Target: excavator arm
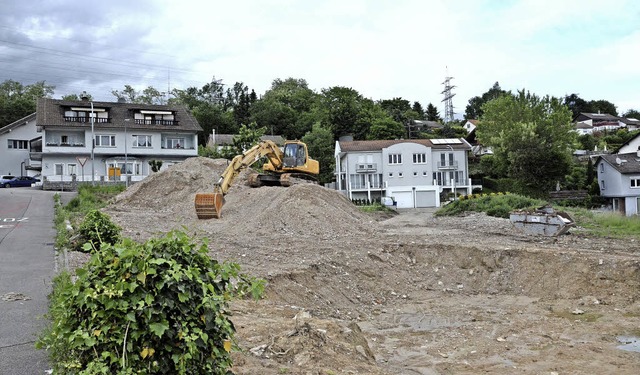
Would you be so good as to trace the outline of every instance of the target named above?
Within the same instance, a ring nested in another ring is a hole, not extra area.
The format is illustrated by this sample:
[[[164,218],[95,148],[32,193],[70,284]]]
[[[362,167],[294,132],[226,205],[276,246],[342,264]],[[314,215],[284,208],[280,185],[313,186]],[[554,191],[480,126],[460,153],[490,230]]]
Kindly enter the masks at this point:
[[[274,142],[266,140],[257,144],[242,154],[234,157],[218,180],[214,185],[214,192],[226,195],[231,185],[240,172],[246,168],[249,167],[263,157],[267,157],[270,163],[275,166],[282,166],[283,154],[279,147]]]

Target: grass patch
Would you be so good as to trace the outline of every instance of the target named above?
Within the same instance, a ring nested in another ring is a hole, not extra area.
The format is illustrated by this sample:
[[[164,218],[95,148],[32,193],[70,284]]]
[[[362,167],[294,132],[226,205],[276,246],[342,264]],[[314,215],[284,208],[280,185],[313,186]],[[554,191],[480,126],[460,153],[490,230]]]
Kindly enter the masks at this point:
[[[563,209],[571,215],[578,225],[586,230],[590,234],[601,237],[620,238],[635,238],[640,239],[640,219],[636,217],[627,217],[615,212],[604,212],[592,211],[581,208],[568,207]]]
[[[375,204],[371,205],[367,205],[357,206],[364,212],[369,212],[367,213],[376,212],[395,212],[394,210],[389,208],[386,206],[379,204]]]
[[[557,317],[562,318],[568,319],[573,321],[588,322],[596,322],[603,315],[601,314],[594,313],[574,314],[569,311],[557,311],[552,314]]]
[[[515,194],[490,193],[492,194],[476,194],[465,196],[446,205],[435,212],[435,216],[453,216],[462,214],[466,212],[485,212],[487,215],[496,217],[509,218],[509,212],[517,210],[534,209],[546,204],[547,202]]]

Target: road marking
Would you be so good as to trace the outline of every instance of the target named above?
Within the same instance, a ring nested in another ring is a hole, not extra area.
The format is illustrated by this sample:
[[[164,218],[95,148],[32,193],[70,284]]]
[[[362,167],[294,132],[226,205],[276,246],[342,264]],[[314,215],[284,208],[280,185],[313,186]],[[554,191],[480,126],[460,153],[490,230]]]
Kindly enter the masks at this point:
[[[6,222],[4,223],[13,222],[27,222],[29,217],[15,218],[7,217],[9,218],[0,218],[0,222]]]
[[[13,225],[0,225],[0,229],[5,228],[11,228],[15,226]]]

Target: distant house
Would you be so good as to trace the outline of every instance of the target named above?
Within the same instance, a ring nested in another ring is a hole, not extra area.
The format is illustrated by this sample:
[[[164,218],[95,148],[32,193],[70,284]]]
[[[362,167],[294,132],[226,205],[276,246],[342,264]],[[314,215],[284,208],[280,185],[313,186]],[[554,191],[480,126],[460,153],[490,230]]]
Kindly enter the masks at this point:
[[[640,151],[640,133],[638,134],[637,134],[626,142],[616,149],[612,151],[612,153],[617,154],[621,154],[636,153]]]
[[[575,129],[579,134],[591,134],[597,132],[610,131],[631,126],[633,129],[637,128],[638,124],[631,119],[627,119],[608,114],[596,113],[581,113],[574,119]]]
[[[0,170],[18,174],[19,169],[41,173],[44,189],[48,182],[95,181],[139,181],[151,173],[150,160],[162,161],[163,168],[197,155],[197,133],[202,130],[195,118],[183,107],[112,102],[68,101],[43,98],[38,100],[36,113],[0,129],[1,142],[8,158],[0,158]]]
[[[597,169],[598,179],[601,196],[608,199],[613,209],[628,216],[636,215],[640,215],[640,151],[631,153],[602,155],[597,158],[595,165]]]
[[[478,122],[478,120],[470,119],[468,120],[467,120],[463,126],[463,130],[464,128],[468,135],[469,134],[476,129]]]
[[[383,197],[393,198],[399,208],[438,207],[441,203],[441,197],[453,192],[469,194],[473,188],[468,173],[468,153],[472,147],[463,139],[413,139],[411,140],[384,140],[362,141],[341,140],[336,142],[335,150],[336,166],[336,188],[350,199],[377,200]]]
[[[424,132],[428,133],[432,133],[436,130],[441,129],[445,126],[438,122],[425,120],[410,120],[406,126],[407,131],[409,139],[417,139],[421,138],[420,133]]]

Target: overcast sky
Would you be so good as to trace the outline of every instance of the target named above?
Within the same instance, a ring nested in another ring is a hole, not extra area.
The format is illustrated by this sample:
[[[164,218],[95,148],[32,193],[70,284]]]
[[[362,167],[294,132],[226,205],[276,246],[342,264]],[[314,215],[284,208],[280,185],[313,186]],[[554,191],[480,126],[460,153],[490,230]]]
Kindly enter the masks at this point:
[[[497,81],[504,90],[526,89],[538,95],[562,96],[576,92],[584,100],[608,100],[616,105],[620,114],[632,108],[640,111],[640,3],[636,0],[530,0],[461,1],[457,0],[241,0],[229,1],[205,0],[114,0],[104,1],[38,0],[0,0],[0,81],[12,79],[27,85],[42,80],[56,87],[54,98],[87,90],[96,100],[115,101],[111,89],[122,90],[127,83],[138,89],[152,86],[162,91],[175,88],[201,87],[215,77],[229,86],[241,81],[261,96],[276,78],[302,78],[316,91],[334,86],[347,86],[374,100],[399,97],[425,105],[432,103],[444,114],[443,83],[446,76],[453,77],[453,104],[458,118],[463,114],[469,99],[483,94]]]

